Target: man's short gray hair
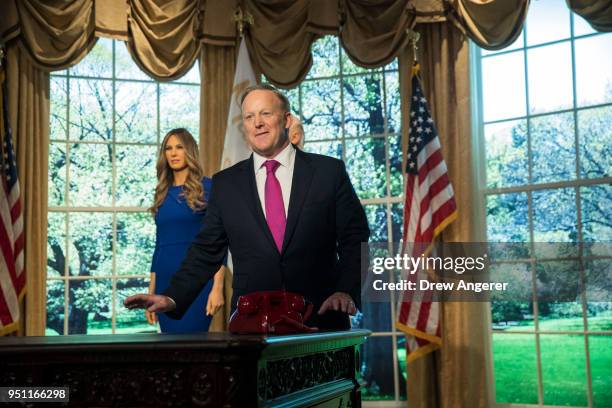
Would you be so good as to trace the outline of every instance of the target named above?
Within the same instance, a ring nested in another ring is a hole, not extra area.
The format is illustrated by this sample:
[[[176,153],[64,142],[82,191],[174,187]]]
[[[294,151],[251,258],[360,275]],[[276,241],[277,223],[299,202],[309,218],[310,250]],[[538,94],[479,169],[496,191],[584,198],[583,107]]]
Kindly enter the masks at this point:
[[[290,112],[290,103],[288,99],[284,94],[271,84],[264,83],[255,85],[246,88],[241,97],[240,102],[241,108],[245,99],[248,94],[254,91],[260,90],[264,90],[272,92],[278,97],[281,102],[281,106],[284,111]]]

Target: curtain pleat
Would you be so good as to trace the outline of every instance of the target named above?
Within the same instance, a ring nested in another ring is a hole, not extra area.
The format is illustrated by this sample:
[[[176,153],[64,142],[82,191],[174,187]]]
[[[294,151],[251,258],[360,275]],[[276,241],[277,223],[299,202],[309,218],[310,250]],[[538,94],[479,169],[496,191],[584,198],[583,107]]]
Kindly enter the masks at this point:
[[[210,176],[219,171],[222,157],[230,98],[232,94],[233,80],[236,65],[237,53],[237,47],[218,46],[207,44],[203,44],[200,54],[201,85],[200,92],[201,103],[200,118],[200,156],[205,175]],[[227,330],[227,325],[231,308],[230,301],[232,297],[232,273],[226,268],[224,289],[225,297],[225,307],[213,317],[209,331],[216,332]]]
[[[569,8],[582,17],[596,30],[600,32],[608,32],[612,31],[612,2],[609,0],[566,0]]]
[[[16,44],[7,48],[7,71],[9,102],[9,119],[13,132],[13,136],[16,153],[22,199],[24,221],[26,286],[25,305],[25,335],[44,335],[46,322],[47,225],[49,130],[49,75],[35,66],[29,57]]]
[[[155,79],[162,81],[175,80],[190,70],[199,54],[201,44],[196,39],[196,33],[199,23],[199,2],[191,0],[129,0],[128,16],[129,34],[128,48],[133,59],[142,70]]]

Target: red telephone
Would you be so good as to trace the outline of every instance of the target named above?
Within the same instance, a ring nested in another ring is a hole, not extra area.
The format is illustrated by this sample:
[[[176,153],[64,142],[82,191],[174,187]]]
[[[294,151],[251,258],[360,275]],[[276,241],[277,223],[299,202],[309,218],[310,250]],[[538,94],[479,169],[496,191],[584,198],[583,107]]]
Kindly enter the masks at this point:
[[[238,297],[237,310],[232,314],[229,324],[229,332],[239,334],[278,334],[311,333],[319,330],[316,328],[308,327],[304,323],[311,315],[313,308],[313,304],[305,300],[303,296],[295,293],[284,291],[260,291]]]

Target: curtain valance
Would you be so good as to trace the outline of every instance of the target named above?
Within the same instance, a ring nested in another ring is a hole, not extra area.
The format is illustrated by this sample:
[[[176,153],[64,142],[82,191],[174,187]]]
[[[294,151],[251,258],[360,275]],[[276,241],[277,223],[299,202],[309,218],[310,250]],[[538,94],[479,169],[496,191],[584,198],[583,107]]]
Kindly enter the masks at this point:
[[[438,22],[448,20],[483,48],[500,49],[512,43],[519,34],[526,16],[529,0],[227,0],[221,1],[201,0],[5,0],[0,18],[0,40],[17,41],[37,66],[46,71],[59,70],[74,65],[83,58],[94,45],[97,37],[109,37],[126,41],[133,59],[148,75],[160,80],[170,80],[178,78],[189,70],[200,53],[202,43],[220,46],[236,46],[238,35],[235,13],[238,8],[253,20],[246,25],[249,51],[254,64],[273,82],[284,87],[294,86],[304,78],[312,63],[311,45],[320,35],[339,35],[344,50],[353,62],[364,67],[382,66],[395,57],[407,42],[406,30],[418,23]],[[612,5],[610,0],[567,0],[569,7],[585,18],[599,31],[612,30]]]

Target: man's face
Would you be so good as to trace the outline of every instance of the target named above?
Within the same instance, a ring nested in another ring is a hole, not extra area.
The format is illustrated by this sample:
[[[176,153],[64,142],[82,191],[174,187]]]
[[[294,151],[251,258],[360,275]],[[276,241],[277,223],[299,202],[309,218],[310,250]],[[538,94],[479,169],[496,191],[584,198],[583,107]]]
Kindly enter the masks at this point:
[[[290,113],[283,110],[281,101],[273,92],[265,90],[256,90],[249,93],[244,100],[242,106],[242,117],[246,138],[253,151],[267,158],[273,158],[288,145],[289,141],[285,130],[287,126],[287,119]]]

